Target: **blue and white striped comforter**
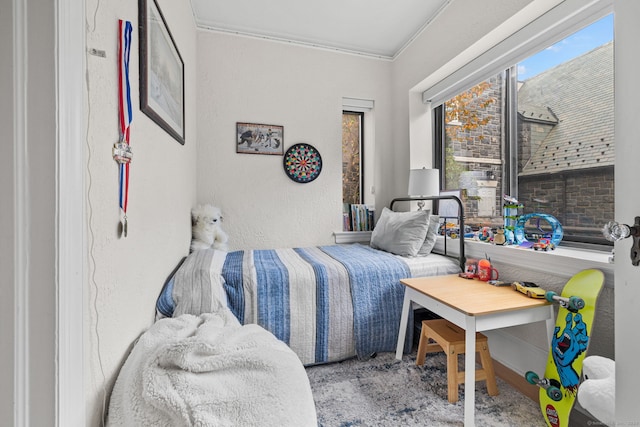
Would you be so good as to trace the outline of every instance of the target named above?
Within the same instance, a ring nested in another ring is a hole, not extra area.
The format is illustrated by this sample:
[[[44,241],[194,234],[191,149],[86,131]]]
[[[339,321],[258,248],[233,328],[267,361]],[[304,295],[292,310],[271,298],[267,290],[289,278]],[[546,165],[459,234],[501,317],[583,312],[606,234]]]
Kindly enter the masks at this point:
[[[257,323],[270,331],[294,350],[305,364],[342,360],[355,354],[363,358],[377,351],[394,351],[397,340],[398,328],[404,292],[399,280],[411,276],[408,267],[392,255],[360,245],[353,245],[349,247],[333,246],[270,250],[237,251],[228,254],[222,272],[230,308],[242,323]]]
[[[305,365],[336,361],[355,356],[367,357],[376,352],[395,351],[405,288],[399,283],[399,279],[411,277],[412,268],[400,257],[362,245],[355,244],[286,249],[237,251],[226,254],[222,267],[211,273],[213,286],[223,286],[229,308],[242,324],[256,323],[273,333],[279,339],[287,343]],[[439,261],[433,274],[446,274],[460,271],[454,261]],[[162,292],[176,294],[176,290],[195,285],[175,282],[173,288]],[[410,349],[411,341],[409,337],[406,350]],[[220,274],[221,280],[215,280],[215,274]],[[438,258],[435,254],[425,258]],[[412,327],[408,327],[408,333],[412,334]]]

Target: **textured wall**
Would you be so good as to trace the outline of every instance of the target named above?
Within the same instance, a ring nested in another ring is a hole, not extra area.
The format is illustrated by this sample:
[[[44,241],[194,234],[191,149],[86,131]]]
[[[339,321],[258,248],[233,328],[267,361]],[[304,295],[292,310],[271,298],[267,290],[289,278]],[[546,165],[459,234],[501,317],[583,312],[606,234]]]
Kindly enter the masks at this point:
[[[189,2],[158,1],[185,65],[186,143],[183,147],[139,110],[138,81],[138,2],[120,0],[113,2],[87,2],[87,47],[106,51],[106,58],[87,55],[88,114],[87,119],[88,132],[87,197],[89,259],[85,322],[86,372],[85,382],[87,425],[99,425],[103,400],[110,392],[120,367],[134,341],[153,321],[155,300],[167,276],[183,256],[187,255],[190,242],[190,209],[195,200],[196,109],[195,104],[196,45],[195,26]],[[118,238],[116,231],[119,218],[117,166],[111,156],[111,147],[118,138],[117,67],[117,24],[119,18],[132,21],[134,32],[131,52],[130,77],[132,88],[133,122],[131,126],[131,143],[134,155],[131,170],[129,208],[129,236],[125,239]]]
[[[614,358],[614,296],[613,283],[607,283],[603,289],[597,303],[596,317],[594,322],[589,350],[589,354],[595,354],[610,358]],[[497,262],[493,263],[500,273],[500,278],[506,281],[531,281],[538,284],[545,290],[551,290],[560,294],[564,285],[568,279],[563,276],[541,272],[534,269]],[[549,348],[546,339],[546,332],[543,324],[532,324],[523,326],[508,328],[505,331],[518,338],[523,339],[546,352]]]
[[[201,55],[198,67],[198,203],[212,202],[222,209],[224,217],[223,226],[230,236],[230,249],[303,246],[329,243],[333,241],[332,232],[342,230],[342,153],[341,149],[342,97],[374,100],[376,159],[375,173],[376,185],[385,177],[382,167],[385,163],[378,154],[379,147],[390,146],[394,141],[390,134],[389,111],[390,63],[386,61],[230,35],[201,31],[198,35],[198,51]],[[236,122],[271,124],[284,126],[284,150],[296,143],[305,142],[317,147],[323,159],[323,170],[316,180],[306,184],[294,183],[283,172],[283,157],[272,155],[237,154],[235,139]]]

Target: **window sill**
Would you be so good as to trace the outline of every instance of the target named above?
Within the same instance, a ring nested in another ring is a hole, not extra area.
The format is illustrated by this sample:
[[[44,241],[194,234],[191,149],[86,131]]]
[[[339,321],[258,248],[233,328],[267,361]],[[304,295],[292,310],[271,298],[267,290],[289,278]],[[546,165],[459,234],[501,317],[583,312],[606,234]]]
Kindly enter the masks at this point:
[[[369,243],[371,238],[371,231],[344,231],[340,232],[333,232],[336,244],[353,243]]]
[[[465,240],[465,254],[467,258],[489,258],[494,262],[520,266],[533,270],[570,278],[579,271],[591,268],[600,269],[605,275],[605,286],[613,286],[614,264],[609,263],[610,253],[558,246],[555,250],[546,252],[520,248],[516,246],[500,246],[481,242]],[[450,254],[458,254],[458,241],[454,239],[447,239],[447,249]],[[436,247],[440,252],[444,250],[444,237],[439,237]]]

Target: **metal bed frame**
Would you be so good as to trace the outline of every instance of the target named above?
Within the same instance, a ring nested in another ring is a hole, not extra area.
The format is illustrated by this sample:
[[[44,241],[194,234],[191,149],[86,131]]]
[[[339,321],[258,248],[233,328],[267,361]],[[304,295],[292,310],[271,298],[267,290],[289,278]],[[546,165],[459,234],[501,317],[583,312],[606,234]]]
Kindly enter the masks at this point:
[[[410,197],[394,198],[390,204],[390,209],[393,210],[393,207],[396,202],[409,202],[426,201],[453,200],[457,202],[459,209],[457,218],[459,222],[460,233],[458,237],[459,243],[459,255],[458,257],[461,270],[464,271],[466,261],[464,243],[464,207],[462,201],[457,196],[451,195],[442,195],[438,196]],[[445,219],[444,253],[443,255],[448,256],[447,251],[446,224],[446,217]]]

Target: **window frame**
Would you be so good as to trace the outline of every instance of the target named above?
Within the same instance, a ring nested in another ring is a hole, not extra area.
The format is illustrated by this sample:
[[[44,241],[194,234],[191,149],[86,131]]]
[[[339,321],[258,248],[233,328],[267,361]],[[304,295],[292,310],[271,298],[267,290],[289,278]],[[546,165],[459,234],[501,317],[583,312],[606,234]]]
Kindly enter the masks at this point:
[[[607,15],[614,13],[613,0],[564,0],[532,20],[527,24],[509,34],[504,33],[502,41],[484,47],[482,51],[473,54],[473,59],[467,60],[464,65],[453,67],[446,66],[433,75],[446,75],[443,79],[431,81],[422,94],[423,103],[431,105],[433,109],[447,100],[521,61],[532,55],[561,40]]]
[[[565,0],[543,12],[541,8],[532,7],[530,13],[537,16],[515,31],[507,30],[499,42],[482,44],[479,50],[463,62],[461,67],[457,61],[451,61],[431,76],[422,93],[422,102],[430,107],[430,116],[432,132],[433,167],[440,169],[441,183],[445,182],[445,153],[444,149],[445,133],[443,105],[445,101],[494,75],[510,68],[532,55],[608,15],[614,13],[613,0]],[[564,240],[569,245],[598,250],[611,250],[611,243],[599,238],[584,239],[585,243],[571,242],[572,237],[568,236]],[[503,171],[503,188],[513,194],[518,194],[518,172],[516,167]],[[517,141],[517,109],[512,110],[513,117],[505,117],[505,140]],[[518,150],[505,141],[503,159],[508,159],[510,164],[517,165]],[[508,77],[506,88],[512,84]],[[518,74],[512,74],[516,79]],[[467,55],[464,51],[461,56]],[[511,94],[518,93],[512,90]]]
[[[359,194],[359,203],[364,205],[365,201],[365,111],[356,111],[353,109],[343,108],[342,113],[342,117],[346,114],[350,114],[359,116],[359,172],[359,187],[360,185]]]
[[[504,102],[503,114],[504,126],[504,134],[502,140],[503,163],[502,168],[502,189],[505,194],[518,196],[518,119],[517,76],[517,64],[509,67],[505,70],[505,92],[501,101]],[[446,153],[445,149],[446,139],[445,108],[445,101],[443,103],[432,109],[434,152],[434,168],[440,169],[440,182],[444,184],[446,175]],[[581,236],[565,235],[562,241],[570,246],[591,249],[610,250],[613,244],[602,237]],[[572,174],[577,172],[566,172]]]

